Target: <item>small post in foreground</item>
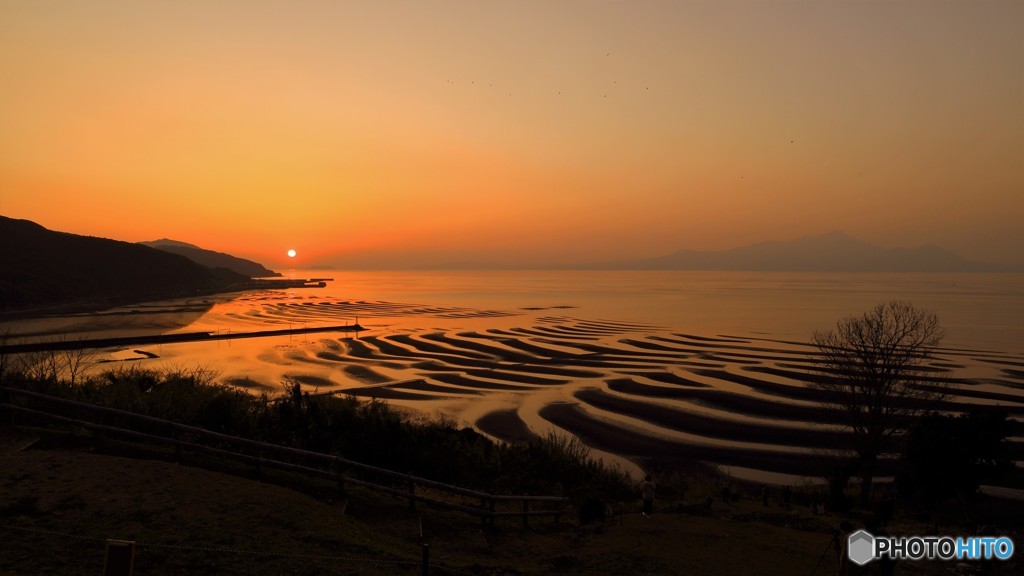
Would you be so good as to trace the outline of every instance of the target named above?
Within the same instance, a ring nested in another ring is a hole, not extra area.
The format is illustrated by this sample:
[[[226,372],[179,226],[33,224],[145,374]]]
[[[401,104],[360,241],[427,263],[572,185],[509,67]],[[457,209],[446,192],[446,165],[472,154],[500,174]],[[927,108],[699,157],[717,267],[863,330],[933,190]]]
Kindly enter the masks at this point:
[[[135,541],[129,541],[108,539],[106,542],[106,547],[104,567],[104,576],[131,576],[133,572],[134,549]]]

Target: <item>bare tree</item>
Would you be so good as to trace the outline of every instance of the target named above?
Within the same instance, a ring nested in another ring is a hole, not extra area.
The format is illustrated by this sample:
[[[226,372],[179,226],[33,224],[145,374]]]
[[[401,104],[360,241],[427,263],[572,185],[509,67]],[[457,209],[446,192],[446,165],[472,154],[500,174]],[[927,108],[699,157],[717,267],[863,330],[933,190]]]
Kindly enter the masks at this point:
[[[860,501],[862,505],[869,504],[872,484],[879,455],[891,445],[894,435],[904,427],[910,419],[920,414],[946,395],[948,384],[938,383],[921,384],[925,364],[929,361],[931,352],[942,340],[944,333],[937,316],[904,301],[892,301],[878,306],[861,316],[852,316],[841,319],[833,330],[814,333],[813,342],[818,349],[817,368],[826,376],[814,385],[828,393],[826,403],[847,415],[846,423],[852,430],[862,478]]]
[[[73,386],[78,383],[96,361],[96,350],[86,348],[79,337],[77,342],[72,340],[67,334],[63,334],[55,341],[62,344],[58,352],[63,374],[65,374],[69,382]]]
[[[1,351],[9,338],[9,334],[0,334],[0,383],[12,375],[17,374],[38,382],[51,382],[66,381],[72,385],[80,383],[93,365],[97,363],[97,354],[95,350],[85,347],[80,339],[73,339],[66,333],[57,336],[50,340],[40,341],[41,349],[9,356]]]
[[[19,354],[17,358],[18,363],[17,372],[32,381],[41,382],[56,382],[59,378],[62,370],[61,361],[57,352],[50,350],[38,350]]]

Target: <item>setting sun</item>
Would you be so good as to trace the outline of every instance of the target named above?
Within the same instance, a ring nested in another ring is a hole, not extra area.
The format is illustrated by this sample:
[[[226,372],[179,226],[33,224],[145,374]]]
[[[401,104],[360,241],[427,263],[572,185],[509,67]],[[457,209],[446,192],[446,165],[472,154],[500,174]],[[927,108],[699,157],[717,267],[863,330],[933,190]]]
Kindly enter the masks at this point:
[[[287,254],[289,258],[293,258],[296,257],[297,253],[296,250],[292,249],[287,250]]]

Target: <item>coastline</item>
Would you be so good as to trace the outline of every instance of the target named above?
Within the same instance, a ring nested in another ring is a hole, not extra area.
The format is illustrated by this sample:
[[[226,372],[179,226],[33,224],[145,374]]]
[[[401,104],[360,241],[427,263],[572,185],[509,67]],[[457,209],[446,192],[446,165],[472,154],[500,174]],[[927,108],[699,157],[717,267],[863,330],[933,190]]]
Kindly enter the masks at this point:
[[[712,466],[808,477],[821,475],[821,459],[814,453],[830,446],[848,446],[849,438],[835,426],[837,416],[818,405],[813,386],[813,348],[788,332],[772,333],[709,328],[696,317],[728,308],[707,308],[709,294],[728,305],[733,294],[716,292],[737,282],[734,274],[718,280],[711,276],[667,274],[648,288],[649,274],[640,275],[644,288],[622,289],[628,274],[613,274],[601,288],[615,293],[569,292],[568,281],[534,293],[510,294],[517,287],[506,274],[474,279],[469,288],[437,293],[436,283],[453,277],[401,275],[397,279],[418,279],[409,292],[395,293],[396,276],[382,276],[383,286],[362,284],[369,277],[335,271],[336,283],[322,291],[263,291],[141,305],[78,317],[75,321],[120,330],[136,320],[134,338],[183,329],[170,340],[122,341],[109,344],[157,353],[161,358],[129,358],[150,367],[192,364],[214,367],[226,382],[243,382],[254,392],[276,390],[285,379],[297,380],[307,391],[385,400],[416,415],[446,414],[500,442],[521,442],[553,432],[575,436],[595,450],[631,461],[671,461],[700,470]],[[959,344],[938,350],[931,366],[932,378],[955,379],[957,390],[942,409],[956,412],[979,406],[1001,406],[1016,418],[1024,418],[1024,354]],[[637,304],[693,311],[698,322],[656,321],[630,307]],[[672,288],[665,280],[695,279],[714,289],[714,293],[688,285]],[[357,323],[369,333],[330,335],[330,329]],[[1024,442],[1013,441],[1014,459],[1024,462]],[[799,292],[772,301],[803,302]],[[493,297],[484,281],[501,286],[502,293]],[[779,285],[778,275],[754,286]],[[851,293],[861,299],[864,286],[858,284]],[[813,291],[822,290],[820,277],[814,276]],[[210,342],[235,341],[222,349]],[[267,337],[241,339],[239,332]],[[181,325],[166,325],[176,313]],[[295,334],[315,334],[314,338],[289,338]],[[809,277],[800,275],[800,290]]]

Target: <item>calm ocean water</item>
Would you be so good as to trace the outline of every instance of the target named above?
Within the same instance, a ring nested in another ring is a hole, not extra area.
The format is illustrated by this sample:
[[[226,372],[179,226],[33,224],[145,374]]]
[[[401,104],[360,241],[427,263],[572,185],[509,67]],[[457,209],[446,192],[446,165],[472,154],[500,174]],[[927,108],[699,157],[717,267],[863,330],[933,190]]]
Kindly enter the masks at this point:
[[[428,305],[478,308],[523,313],[525,308],[574,307],[558,309],[559,314],[581,318],[654,323],[699,334],[759,334],[805,340],[816,330],[829,329],[842,316],[861,313],[882,302],[894,299],[908,300],[937,314],[947,332],[945,343],[950,346],[977,347],[1024,354],[1024,274],[851,274],[655,271],[463,271],[372,272],[287,270],[286,276],[335,278],[325,290],[293,291],[291,297],[326,296],[355,300],[379,300]]]
[[[249,293],[217,296],[212,310],[183,315],[173,327],[164,324],[165,318],[154,317],[151,324],[143,316],[128,320],[113,314],[78,315],[73,317],[20,320],[0,325],[4,330],[41,337],[48,333],[120,335],[210,328],[226,330],[247,325],[240,320],[257,308],[274,303],[325,300],[395,302],[413,305],[488,310],[506,314],[482,319],[482,325],[522,324],[541,314],[653,324],[697,334],[761,335],[805,341],[816,331],[830,328],[843,316],[865,312],[875,305],[893,299],[908,300],[937,314],[946,330],[946,346],[983,348],[1024,355],[1024,274],[856,274],[669,271],[351,271],[321,270],[285,270],[286,278],[333,277],[327,288],[269,292],[256,299]],[[396,314],[385,323],[390,327],[424,326],[423,322],[447,326],[453,319],[441,323],[427,314],[406,315]],[[461,322],[480,328],[480,319],[468,313]]]

